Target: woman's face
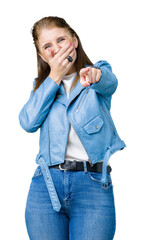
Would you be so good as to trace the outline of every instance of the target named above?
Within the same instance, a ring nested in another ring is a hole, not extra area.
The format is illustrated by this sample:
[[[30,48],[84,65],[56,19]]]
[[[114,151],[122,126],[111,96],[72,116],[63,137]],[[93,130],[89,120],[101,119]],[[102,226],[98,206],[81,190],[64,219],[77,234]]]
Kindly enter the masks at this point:
[[[73,43],[75,46],[75,48],[77,48],[78,44],[78,41],[76,37],[72,37],[68,31],[66,29],[57,27],[52,27],[50,28],[45,28],[41,30],[38,41],[38,45],[40,53],[38,53],[42,58],[45,62],[49,63],[48,50],[49,49],[51,49],[52,55],[53,56],[59,52],[61,48],[69,42]],[[77,56],[77,53],[75,49],[75,60]]]

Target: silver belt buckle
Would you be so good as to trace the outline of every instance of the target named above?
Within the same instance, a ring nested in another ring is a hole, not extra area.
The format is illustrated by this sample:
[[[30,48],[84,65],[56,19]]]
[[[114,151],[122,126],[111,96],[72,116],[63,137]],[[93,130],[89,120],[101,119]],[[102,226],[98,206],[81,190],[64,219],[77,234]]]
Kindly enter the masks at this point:
[[[61,164],[64,164],[62,163],[60,164],[59,165],[59,169],[62,170],[69,170],[67,169],[63,169],[61,166]]]

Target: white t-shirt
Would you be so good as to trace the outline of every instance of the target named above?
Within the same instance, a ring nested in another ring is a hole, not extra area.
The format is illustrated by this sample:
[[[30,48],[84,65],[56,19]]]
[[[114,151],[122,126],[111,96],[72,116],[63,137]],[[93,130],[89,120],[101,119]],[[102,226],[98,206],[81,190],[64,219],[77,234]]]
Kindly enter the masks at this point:
[[[80,161],[84,161],[82,160],[88,161],[89,158],[85,149],[79,138],[72,125],[70,123],[70,126],[67,145],[65,156],[65,160],[66,160],[74,161],[72,160]],[[66,74],[62,80],[62,81],[64,85],[65,90],[67,94],[67,98],[69,98],[69,91],[71,87],[73,82],[75,79],[77,72],[67,75]]]

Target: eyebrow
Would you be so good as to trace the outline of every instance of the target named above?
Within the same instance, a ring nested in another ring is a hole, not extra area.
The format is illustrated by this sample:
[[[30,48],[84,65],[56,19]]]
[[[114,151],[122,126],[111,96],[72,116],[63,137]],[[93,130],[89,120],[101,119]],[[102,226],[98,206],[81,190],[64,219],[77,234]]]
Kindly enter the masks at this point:
[[[57,38],[57,40],[63,37],[67,37],[65,36],[61,36]],[[50,44],[48,42],[41,48],[43,48],[48,44]]]

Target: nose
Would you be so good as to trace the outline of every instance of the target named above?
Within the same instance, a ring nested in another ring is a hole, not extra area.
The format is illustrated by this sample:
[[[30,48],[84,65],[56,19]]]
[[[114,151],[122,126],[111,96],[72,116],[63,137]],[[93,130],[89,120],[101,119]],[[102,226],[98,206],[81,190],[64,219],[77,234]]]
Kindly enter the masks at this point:
[[[56,54],[60,51],[60,47],[56,44],[55,46],[54,44],[53,50],[54,54]]]

